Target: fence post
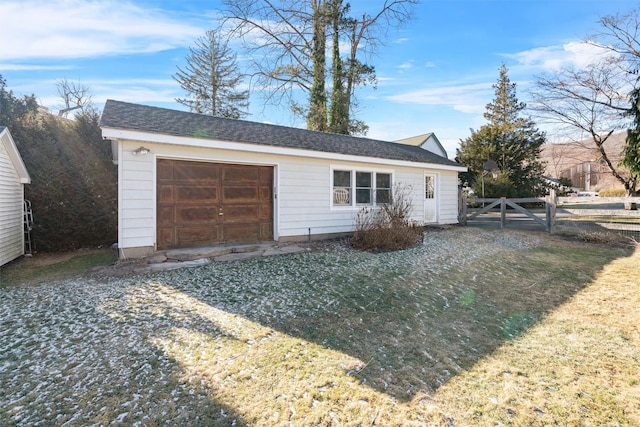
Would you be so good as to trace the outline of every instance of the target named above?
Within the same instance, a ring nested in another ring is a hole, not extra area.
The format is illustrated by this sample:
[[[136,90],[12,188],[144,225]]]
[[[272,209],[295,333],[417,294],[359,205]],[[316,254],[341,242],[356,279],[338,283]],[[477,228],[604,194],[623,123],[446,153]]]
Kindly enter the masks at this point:
[[[506,199],[505,197],[501,197],[501,201],[500,206],[501,212],[500,223],[501,229],[505,228],[506,218]]]
[[[547,197],[546,206],[545,204],[546,209],[545,210],[546,214],[547,226],[548,231],[551,235],[555,233],[555,221],[557,204],[556,193],[556,189],[551,189],[550,193]]]
[[[462,225],[467,225],[467,198],[463,191],[459,191],[459,223]]]

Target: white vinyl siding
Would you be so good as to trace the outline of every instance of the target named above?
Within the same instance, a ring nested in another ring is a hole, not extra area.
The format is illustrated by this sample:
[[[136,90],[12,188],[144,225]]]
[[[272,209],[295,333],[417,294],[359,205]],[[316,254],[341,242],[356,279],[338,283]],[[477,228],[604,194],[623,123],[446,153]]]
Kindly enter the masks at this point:
[[[438,224],[458,224],[458,174],[454,171],[440,171],[439,174],[438,186],[439,202],[439,211]]]
[[[24,254],[23,205],[24,196],[23,189],[24,187],[4,145],[0,143],[0,265],[3,265],[12,260]]]
[[[155,166],[157,158],[164,158],[270,166],[274,166],[274,239],[322,234],[344,233],[353,231],[355,216],[361,207],[353,205],[344,207],[333,205],[333,170],[352,171],[352,180],[356,171],[372,172],[373,185],[376,184],[376,173],[389,174],[391,184],[402,183],[411,185],[414,204],[413,218],[418,222],[423,214],[424,180],[425,169],[412,167],[390,167],[381,159],[379,163],[338,162],[327,159],[233,150],[183,146],[124,140],[119,145],[119,247],[124,248],[146,247],[154,250],[156,243],[156,204],[155,200],[156,176]],[[452,198],[441,204],[449,210],[441,215],[441,219],[451,224],[452,217],[457,223],[457,171],[438,171],[443,177],[441,185],[453,185],[453,189],[443,189],[442,196]],[[143,144],[152,151],[148,154],[135,156],[130,153]]]
[[[155,247],[155,158],[153,153],[142,155],[133,155],[132,152],[142,144],[130,143],[120,145],[118,173],[119,177],[119,211],[118,244],[120,248],[141,247]]]

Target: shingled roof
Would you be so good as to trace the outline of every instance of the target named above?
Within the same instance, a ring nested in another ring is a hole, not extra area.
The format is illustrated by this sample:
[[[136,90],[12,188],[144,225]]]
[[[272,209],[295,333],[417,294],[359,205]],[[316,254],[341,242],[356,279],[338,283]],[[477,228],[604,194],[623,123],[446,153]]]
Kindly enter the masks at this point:
[[[261,145],[367,157],[442,165],[454,167],[464,167],[455,162],[418,147],[371,139],[355,137],[241,120],[216,117],[188,112],[111,100],[107,100],[100,121],[100,127],[169,135]]]

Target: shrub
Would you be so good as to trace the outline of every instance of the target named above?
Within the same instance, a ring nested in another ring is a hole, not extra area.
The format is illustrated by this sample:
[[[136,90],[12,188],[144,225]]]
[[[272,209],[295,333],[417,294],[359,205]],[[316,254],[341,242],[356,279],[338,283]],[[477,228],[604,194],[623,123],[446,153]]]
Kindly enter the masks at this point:
[[[411,187],[395,185],[390,203],[379,206],[375,208],[367,207],[360,210],[356,216],[355,231],[350,241],[351,245],[356,248],[372,252],[384,252],[404,249],[415,246],[422,241],[423,227],[410,219],[410,215],[412,207],[409,195]]]
[[[625,197],[626,195],[626,190],[623,188],[613,188],[611,189],[604,189],[599,191],[598,195],[601,197]]]

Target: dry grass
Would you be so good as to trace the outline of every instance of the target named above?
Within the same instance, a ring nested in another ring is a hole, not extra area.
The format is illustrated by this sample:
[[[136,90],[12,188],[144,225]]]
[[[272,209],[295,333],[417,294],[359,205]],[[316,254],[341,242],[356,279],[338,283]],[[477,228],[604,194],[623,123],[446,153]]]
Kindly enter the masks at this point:
[[[621,247],[586,243],[539,234],[466,228],[427,233],[424,246],[394,253],[374,254],[337,249],[187,269],[104,283],[93,280],[4,289],[0,317],[0,383],[0,424],[19,425],[107,424],[118,421],[133,425],[349,425],[640,425],[640,252]]]
[[[486,425],[504,424],[521,425],[640,425],[640,284],[640,254],[637,249],[634,255],[618,259],[604,266],[588,286],[555,310],[539,324],[518,339],[499,347],[491,356],[481,361],[472,369],[455,378],[432,398],[430,406],[444,418],[451,417],[458,420],[464,420],[463,424]]]

